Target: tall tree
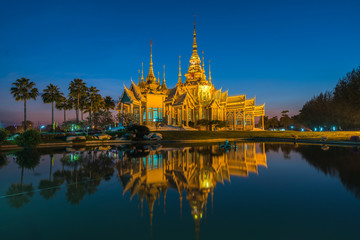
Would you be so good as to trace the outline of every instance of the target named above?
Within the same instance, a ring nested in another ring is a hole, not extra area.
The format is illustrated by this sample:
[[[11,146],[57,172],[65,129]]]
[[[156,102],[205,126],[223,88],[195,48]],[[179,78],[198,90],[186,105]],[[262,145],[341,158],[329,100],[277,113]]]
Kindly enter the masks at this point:
[[[291,119],[288,114],[289,112],[289,110],[285,110],[281,112],[282,114],[282,116],[280,118],[280,125],[285,128],[285,130],[287,129],[288,125],[290,125],[292,120]]]
[[[16,101],[24,101],[24,130],[25,132],[27,128],[26,113],[27,107],[26,109],[27,104],[27,100],[34,99],[35,101],[38,95],[38,90],[39,89],[35,88],[35,83],[30,81],[30,79],[22,78],[21,79],[17,79],[14,83],[12,83],[13,86],[10,90],[11,94],[12,94]]]
[[[64,112],[64,122],[66,122],[66,112],[67,110],[71,110],[73,107],[73,105],[71,101],[66,98],[67,97],[62,96],[58,101],[56,101],[55,105],[56,109],[61,110],[65,111]]]
[[[272,117],[272,118],[268,120],[269,125],[274,129],[278,127],[279,126],[279,122],[277,116],[276,116]]]
[[[104,109],[109,112],[111,108],[113,110],[115,107],[115,102],[110,96],[106,96],[104,99]]]
[[[79,79],[74,79],[70,84],[68,90],[69,88],[69,95],[70,99],[72,99],[75,109],[76,113],[76,121],[78,124],[79,120],[79,111],[81,107],[80,104],[81,97],[85,96],[86,94],[87,89],[86,84],[82,79],[78,78]]]
[[[60,90],[58,86],[51,84],[49,84],[44,90],[44,91],[41,97],[44,103],[51,103],[52,105],[52,120],[51,122],[53,131],[55,130],[54,123],[54,108],[55,102],[59,101],[63,96],[63,94]]]
[[[92,117],[93,113],[96,113],[100,111],[104,106],[104,101],[101,95],[99,94],[99,90],[95,87],[91,86],[88,90],[88,92],[87,97],[88,95],[87,102],[87,111],[89,114],[89,119],[91,123],[92,121]]]

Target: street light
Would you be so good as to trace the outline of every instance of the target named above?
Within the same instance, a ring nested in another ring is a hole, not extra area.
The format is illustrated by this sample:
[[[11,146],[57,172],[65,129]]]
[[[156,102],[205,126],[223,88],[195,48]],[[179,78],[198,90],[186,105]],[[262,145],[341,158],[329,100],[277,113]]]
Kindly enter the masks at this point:
[[[45,127],[43,124],[41,127],[40,125],[40,134],[42,130],[42,129],[46,128]]]

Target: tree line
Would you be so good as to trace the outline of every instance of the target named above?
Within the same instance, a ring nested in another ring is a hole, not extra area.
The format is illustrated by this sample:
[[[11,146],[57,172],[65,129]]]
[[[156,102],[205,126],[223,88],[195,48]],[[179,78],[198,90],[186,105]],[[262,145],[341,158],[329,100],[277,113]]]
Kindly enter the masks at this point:
[[[66,111],[74,109],[76,113],[76,123],[79,123],[80,117],[82,121],[84,113],[88,113],[88,119],[90,124],[93,124],[98,119],[94,119],[94,116],[98,116],[102,113],[109,115],[110,113],[110,109],[115,109],[115,101],[110,96],[102,97],[97,88],[93,86],[88,87],[82,79],[78,78],[70,82],[68,89],[69,93],[67,96],[63,93],[57,85],[49,84],[43,91],[41,95],[43,103],[51,104],[51,125],[55,127],[54,116],[54,108],[64,111],[64,122],[66,122]],[[27,128],[27,102],[32,99],[36,100],[39,94],[38,90],[35,83],[26,78],[22,78],[16,80],[12,85],[10,91],[16,101],[24,101],[24,132]]]
[[[310,128],[308,129],[322,128],[325,130],[332,130],[332,126],[340,130],[356,130],[360,129],[360,67],[357,67],[340,79],[332,91],[325,91],[315,96],[304,104],[298,115],[290,117],[287,110],[282,111],[280,119],[276,116],[270,118],[266,116],[264,117],[265,129],[274,128],[272,129],[281,128],[289,129],[289,126],[295,126],[295,128]]]
[[[344,130],[356,130],[360,129],[360,67],[357,67],[340,79],[332,91],[327,91],[315,96],[304,104],[300,111],[299,115],[295,116],[295,120],[300,123],[301,123],[310,128],[321,126],[329,127],[332,126],[337,126],[337,128]]]

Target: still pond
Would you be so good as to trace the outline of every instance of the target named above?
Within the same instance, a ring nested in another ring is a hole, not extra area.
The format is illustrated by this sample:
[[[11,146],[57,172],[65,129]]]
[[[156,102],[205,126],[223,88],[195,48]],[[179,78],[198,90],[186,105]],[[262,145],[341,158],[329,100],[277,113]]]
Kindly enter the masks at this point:
[[[266,143],[239,143],[227,149],[222,149],[217,145],[129,145],[28,150],[0,152],[0,239],[192,239],[357,239],[360,221],[360,150],[352,147],[323,147],[319,145],[276,144]]]

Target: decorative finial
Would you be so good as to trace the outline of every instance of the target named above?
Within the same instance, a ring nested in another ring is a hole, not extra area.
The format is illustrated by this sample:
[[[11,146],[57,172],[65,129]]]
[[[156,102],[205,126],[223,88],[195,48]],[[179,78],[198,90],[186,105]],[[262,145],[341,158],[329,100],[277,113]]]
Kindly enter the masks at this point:
[[[197,53],[197,49],[196,36],[195,20],[195,14],[194,17],[194,26],[193,41],[193,53]]]
[[[163,67],[164,70],[163,75],[162,89],[164,90],[168,89],[167,88],[165,81],[165,64]]]
[[[150,59],[151,58],[150,60],[150,64],[152,68],[153,63],[152,62],[152,38],[150,43],[151,49]]]
[[[165,79],[165,65],[163,65],[163,79]]]
[[[165,65],[163,65],[163,83],[165,83]]]
[[[140,68],[138,71],[138,85],[139,87],[141,82],[140,81]]]
[[[141,76],[141,81],[143,84],[144,79],[143,74],[143,61],[142,63]]]
[[[151,49],[151,61],[152,59],[152,38],[150,43]]]
[[[179,76],[177,85],[182,85],[181,72],[181,56],[179,56]]]
[[[153,68],[152,55],[152,40],[151,38],[150,44],[151,48],[150,59],[150,67],[148,76],[146,78],[146,82],[149,83],[151,82],[152,83],[156,82],[156,78],[154,74]]]
[[[160,78],[159,73],[158,71],[158,76],[157,83],[160,84]]]

